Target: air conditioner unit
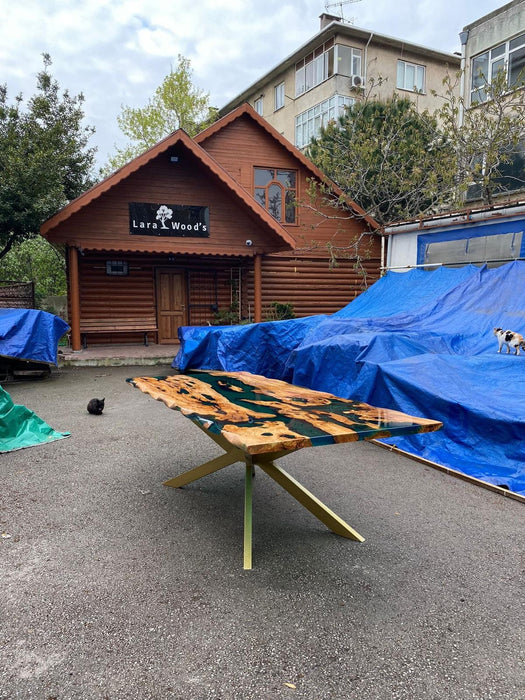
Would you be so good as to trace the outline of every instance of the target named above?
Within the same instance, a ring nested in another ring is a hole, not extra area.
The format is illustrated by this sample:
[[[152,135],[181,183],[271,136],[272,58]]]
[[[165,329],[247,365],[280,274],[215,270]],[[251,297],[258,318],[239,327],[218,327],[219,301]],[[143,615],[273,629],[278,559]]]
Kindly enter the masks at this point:
[[[353,87],[359,87],[361,86],[363,81],[361,77],[359,76],[352,76],[351,81]]]

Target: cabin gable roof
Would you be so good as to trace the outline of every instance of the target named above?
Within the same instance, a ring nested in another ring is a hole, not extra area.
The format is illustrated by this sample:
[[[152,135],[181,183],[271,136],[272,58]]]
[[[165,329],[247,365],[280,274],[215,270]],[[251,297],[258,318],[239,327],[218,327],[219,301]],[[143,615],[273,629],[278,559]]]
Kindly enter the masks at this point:
[[[379,224],[348,196],[298,149],[253,109],[248,103],[244,103],[217,121],[194,137],[195,141],[205,149],[207,141],[223,130],[227,130],[236,120],[249,119],[274,139],[284,149],[300,163],[302,167],[318,180],[329,187],[336,195],[343,198],[346,204],[356,216],[363,220],[373,230],[379,229]]]
[[[213,178],[218,181],[261,227],[269,233],[275,242],[271,249],[278,250],[292,249],[295,244],[293,237],[245,190],[234,179],[212,156],[184,131],[181,129],[171,134],[154,146],[128,163],[105,179],[91,188],[74,200],[43,224],[40,231],[44,237],[48,237],[51,231],[62,224],[75,214],[81,211],[147,165],[160,155],[176,147],[182,147],[188,150],[195,159],[206,171]]]

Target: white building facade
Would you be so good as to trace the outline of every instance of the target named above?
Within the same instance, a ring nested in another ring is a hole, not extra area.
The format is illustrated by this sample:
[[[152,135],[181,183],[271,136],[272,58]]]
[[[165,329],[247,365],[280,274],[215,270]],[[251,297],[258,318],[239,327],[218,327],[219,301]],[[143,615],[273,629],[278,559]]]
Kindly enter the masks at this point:
[[[246,101],[288,140],[301,149],[307,147],[312,137],[319,135],[320,128],[344,112],[344,108],[368,93],[375,98],[383,100],[391,97],[395,94],[413,100],[421,110],[428,109],[432,111],[440,106],[441,101],[432,95],[432,91],[442,92],[442,80],[448,72],[453,76],[460,66],[460,55],[431,49],[350,25],[331,15],[323,14],[320,18],[320,31],[305,44],[223,107],[220,111],[221,117]]]

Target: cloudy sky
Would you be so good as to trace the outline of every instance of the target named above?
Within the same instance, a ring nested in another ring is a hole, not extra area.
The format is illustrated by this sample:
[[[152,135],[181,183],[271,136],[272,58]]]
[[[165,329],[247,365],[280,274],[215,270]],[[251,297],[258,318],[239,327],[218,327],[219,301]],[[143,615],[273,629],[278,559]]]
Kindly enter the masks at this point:
[[[87,122],[97,129],[91,145],[98,147],[98,162],[101,166],[116,147],[126,143],[115,120],[123,105],[143,107],[177,61],[178,53],[190,59],[194,85],[209,93],[211,106],[221,107],[280,62],[319,31],[319,15],[326,10],[326,0],[20,0],[0,0],[0,83],[6,83],[11,99],[20,92],[27,98],[35,92],[35,76],[42,68],[41,54],[48,51],[53,61],[51,72],[62,88],[85,96],[84,110]],[[464,26],[506,3],[493,0],[360,0],[342,4],[344,17],[359,27],[445,51],[459,51],[459,33]],[[329,12],[337,14],[340,3],[332,3]]]

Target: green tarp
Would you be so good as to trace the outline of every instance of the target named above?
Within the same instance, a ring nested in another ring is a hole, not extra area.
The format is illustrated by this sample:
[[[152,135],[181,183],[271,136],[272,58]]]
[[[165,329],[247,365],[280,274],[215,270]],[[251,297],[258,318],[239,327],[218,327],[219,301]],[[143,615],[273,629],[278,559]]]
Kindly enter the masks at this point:
[[[54,430],[31,410],[21,405],[14,405],[10,395],[0,386],[0,452],[7,452],[37,445],[67,437],[71,434],[67,432],[62,433]]]

